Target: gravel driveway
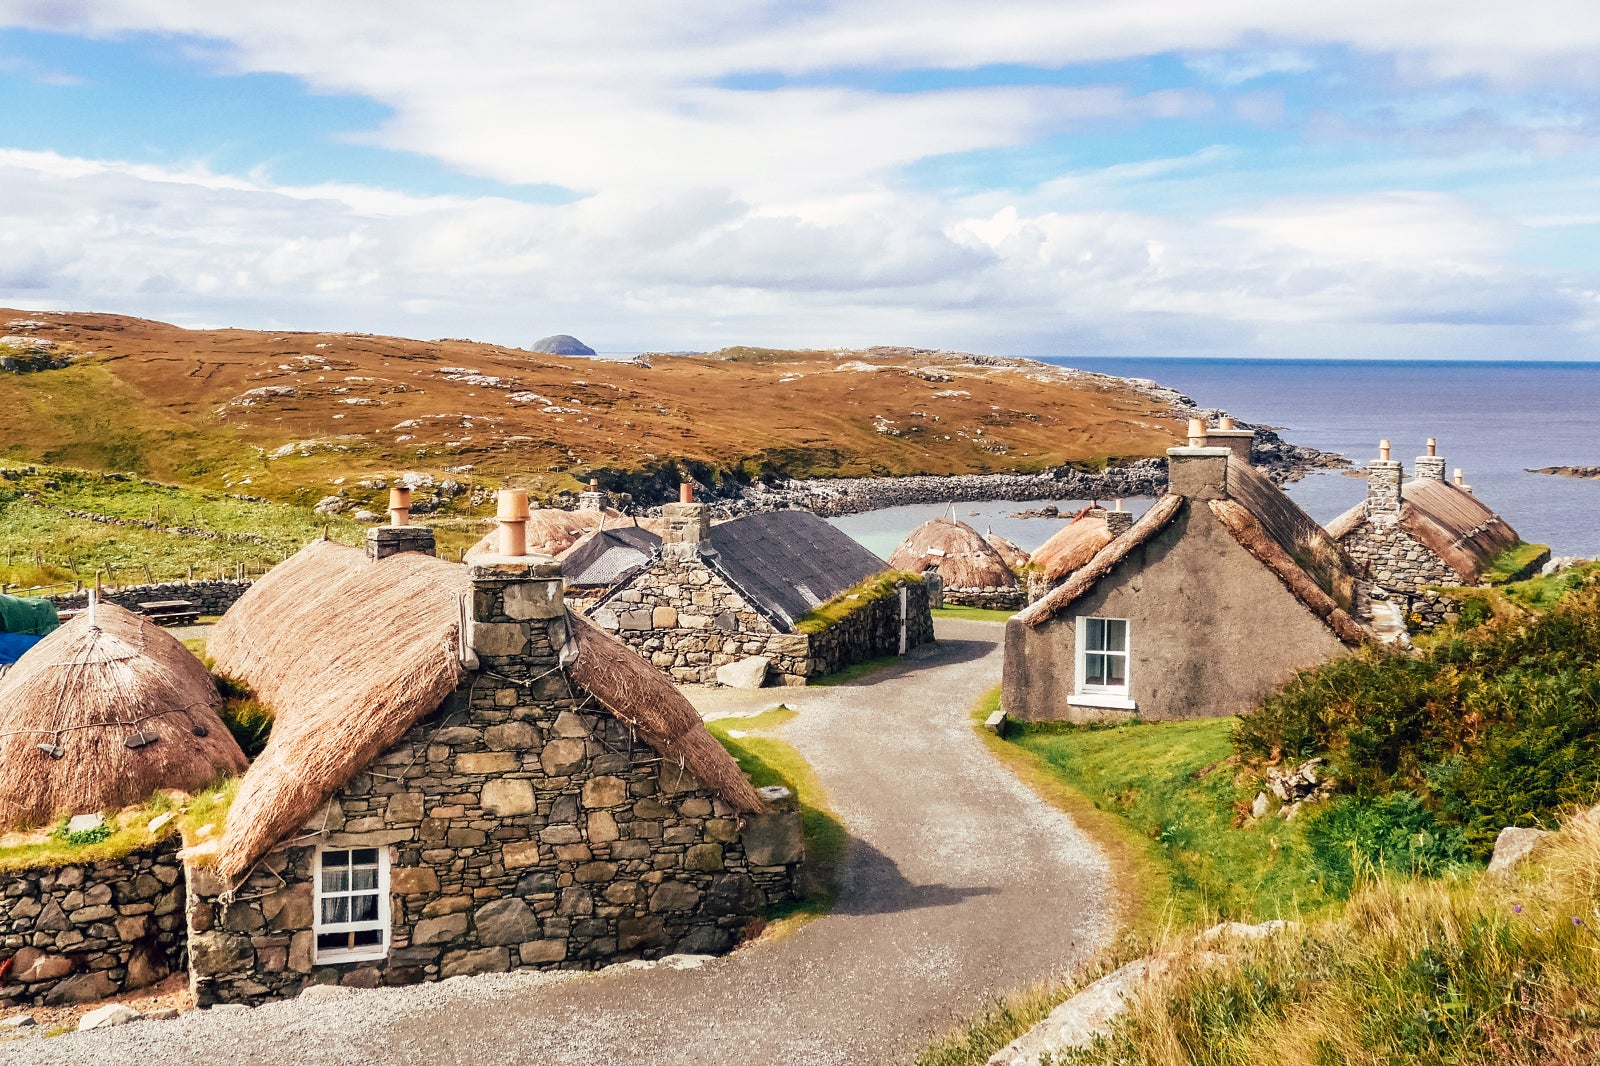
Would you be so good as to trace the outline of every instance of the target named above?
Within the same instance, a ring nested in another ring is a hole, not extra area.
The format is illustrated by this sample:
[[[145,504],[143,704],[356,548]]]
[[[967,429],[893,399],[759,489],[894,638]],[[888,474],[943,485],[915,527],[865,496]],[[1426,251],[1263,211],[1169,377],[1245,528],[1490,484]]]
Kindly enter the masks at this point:
[[[878,1064],[902,1061],[930,1038],[970,1014],[989,996],[1074,967],[1109,935],[1104,862],[1070,820],[1040,802],[992,760],[971,730],[969,709],[1000,675],[998,624],[940,620],[938,647],[921,651],[912,662],[845,687],[741,693],[690,690],[704,712],[757,711],[783,701],[800,713],[780,731],[814,766],[852,837],[835,911],[782,938],[686,969],[616,967],[595,975],[510,974],[372,991],[320,990],[303,999],[250,1010],[225,1008],[87,1033],[0,1044],[0,1063],[52,1064],[342,1064],[375,1062],[453,1064]]]

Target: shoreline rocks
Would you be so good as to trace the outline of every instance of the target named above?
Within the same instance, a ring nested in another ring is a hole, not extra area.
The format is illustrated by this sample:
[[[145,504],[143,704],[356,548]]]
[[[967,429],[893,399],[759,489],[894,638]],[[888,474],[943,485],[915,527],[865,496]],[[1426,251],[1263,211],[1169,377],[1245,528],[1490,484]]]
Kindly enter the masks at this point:
[[[1544,475],[1556,476],[1579,479],[1600,479],[1600,466],[1576,465],[1578,466],[1549,466],[1541,468],[1528,468],[1527,472]]]

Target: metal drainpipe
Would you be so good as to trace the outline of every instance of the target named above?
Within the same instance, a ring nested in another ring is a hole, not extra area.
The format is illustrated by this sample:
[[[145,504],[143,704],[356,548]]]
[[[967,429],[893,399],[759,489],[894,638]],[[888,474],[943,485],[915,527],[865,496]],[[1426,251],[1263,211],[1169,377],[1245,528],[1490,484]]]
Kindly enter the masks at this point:
[[[900,610],[900,626],[899,655],[904,656],[907,652],[908,587],[902,583],[899,590]]]

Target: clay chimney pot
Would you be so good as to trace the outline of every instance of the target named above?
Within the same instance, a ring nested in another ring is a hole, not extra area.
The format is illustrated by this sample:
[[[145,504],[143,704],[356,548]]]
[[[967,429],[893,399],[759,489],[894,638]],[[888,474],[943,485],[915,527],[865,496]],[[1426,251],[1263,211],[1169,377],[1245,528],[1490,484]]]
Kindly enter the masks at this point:
[[[1431,457],[1437,455],[1437,438],[1430,437],[1427,441],[1427,455]]]
[[[497,495],[497,517],[502,521],[526,522],[529,517],[528,493],[525,489],[500,489]]]
[[[1188,419],[1188,438],[1190,447],[1205,447],[1207,443],[1208,430],[1204,419],[1196,417]]]
[[[1391,441],[1388,439],[1382,439],[1379,444],[1380,460],[1387,462],[1391,457]]]
[[[680,495],[679,502],[685,504],[694,502],[694,495],[693,484],[689,482],[684,482],[680,484]]]
[[[408,486],[396,486],[390,490],[389,510],[392,526],[406,526],[409,522],[409,517],[411,490]]]

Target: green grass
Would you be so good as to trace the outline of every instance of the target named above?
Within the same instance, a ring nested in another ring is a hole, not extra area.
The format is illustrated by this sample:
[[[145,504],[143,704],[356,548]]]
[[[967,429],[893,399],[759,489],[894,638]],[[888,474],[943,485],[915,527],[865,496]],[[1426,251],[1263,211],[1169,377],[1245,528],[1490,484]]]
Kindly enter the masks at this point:
[[[934,618],[948,618],[975,621],[1004,622],[1010,619],[1016,612],[1003,610],[957,605],[951,605],[936,609],[931,612]]]
[[[1071,994],[1072,986],[1051,982],[1041,982],[1013,993],[994,998],[975,1016],[921,1049],[913,1059],[913,1066],[982,1066],[991,1056],[1045,1017],[1052,1009]]]
[[[737,762],[757,788],[780,784],[791,789],[799,802],[804,827],[806,850],[807,889],[802,899],[776,908],[768,913],[768,920],[791,926],[828,912],[837,897],[835,873],[847,847],[848,831],[828,806],[826,792],[812,768],[794,747],[767,733],[797,716],[792,709],[781,707],[754,717],[720,719],[707,723],[709,730]],[[744,734],[736,738],[729,734],[734,731]]]
[[[1092,808],[1123,823],[1115,839],[1132,852],[1128,859],[1143,868],[1137,879],[1143,883],[1154,870],[1165,880],[1143,888],[1134,908],[1133,927],[1147,931],[1165,924],[1208,923],[1223,919],[1256,922],[1276,918],[1293,918],[1325,909],[1333,902],[1310,855],[1301,821],[1286,822],[1270,814],[1257,822],[1241,817],[1261,787],[1251,775],[1241,775],[1231,762],[1233,717],[1178,722],[1096,726],[1014,723],[1006,744],[1032,756],[1038,770],[1085,799]],[[1150,889],[1165,890],[1164,900]]]
[[[1519,541],[1496,556],[1480,575],[1483,582],[1490,585],[1500,585],[1530,577],[1529,571],[1537,561],[1549,553],[1549,546]]]
[[[904,572],[886,571],[876,575],[817,606],[795,623],[794,631],[798,633],[814,634],[830,628],[870,602],[896,594],[899,583],[920,584],[922,580],[920,575]]]
[[[1536,610],[1547,610],[1560,602],[1570,593],[1595,580],[1600,580],[1600,564],[1591,563],[1572,567],[1561,572],[1502,585],[1497,591],[1517,604]]]
[[[237,790],[238,779],[223,779],[207,788],[180,808],[166,792],[158,792],[144,803],[116,812],[103,812],[110,831],[101,839],[75,843],[63,832],[65,820],[43,841],[0,846],[0,872],[95,862],[121,858],[141,848],[152,845],[181,830],[189,840],[195,839],[195,831],[207,824],[214,826],[211,837],[219,836],[227,808]],[[176,816],[154,835],[147,828],[153,819],[169,811]]]
[[[904,663],[905,659],[898,655],[887,655],[859,662],[836,672],[813,679],[807,683],[809,687],[831,687],[851,683],[896,665]]]

